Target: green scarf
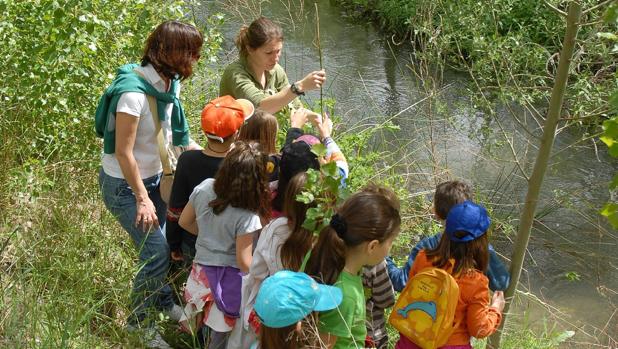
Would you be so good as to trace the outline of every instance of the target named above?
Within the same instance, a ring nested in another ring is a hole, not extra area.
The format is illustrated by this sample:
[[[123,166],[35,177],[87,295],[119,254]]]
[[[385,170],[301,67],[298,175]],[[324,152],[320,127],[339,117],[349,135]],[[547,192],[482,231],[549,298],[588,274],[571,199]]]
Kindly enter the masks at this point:
[[[165,121],[165,109],[168,104],[173,103],[171,119],[172,139],[173,144],[177,146],[185,146],[189,144],[189,127],[181,104],[179,100],[176,96],[179,86],[178,78],[171,81],[170,91],[166,93],[159,92],[143,78],[135,73],[134,70],[139,64],[127,64],[118,69],[116,77],[100,99],[95,115],[95,129],[97,136],[104,139],[104,152],[112,155],[115,151],[115,117],[118,100],[123,93],[130,92],[138,92],[155,97],[157,102],[158,116],[161,121]]]

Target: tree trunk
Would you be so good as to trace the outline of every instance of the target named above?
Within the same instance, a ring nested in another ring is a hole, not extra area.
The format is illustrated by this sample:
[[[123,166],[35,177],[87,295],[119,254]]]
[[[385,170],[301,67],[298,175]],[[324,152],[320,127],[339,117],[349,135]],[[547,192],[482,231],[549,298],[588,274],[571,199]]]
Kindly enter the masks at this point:
[[[501,334],[514,295],[518,285],[529,240],[535,212],[543,179],[547,168],[555,136],[555,133],[561,112],[563,100],[568,79],[568,75],[578,30],[580,26],[580,19],[582,11],[581,4],[577,1],[569,2],[567,21],[567,27],[560,56],[558,68],[552,93],[539,150],[531,176],[529,180],[527,193],[523,210],[520,217],[520,222],[513,252],[510,271],[511,275],[511,282],[504,294],[507,300],[500,329],[489,338],[488,348],[496,349],[500,347]]]

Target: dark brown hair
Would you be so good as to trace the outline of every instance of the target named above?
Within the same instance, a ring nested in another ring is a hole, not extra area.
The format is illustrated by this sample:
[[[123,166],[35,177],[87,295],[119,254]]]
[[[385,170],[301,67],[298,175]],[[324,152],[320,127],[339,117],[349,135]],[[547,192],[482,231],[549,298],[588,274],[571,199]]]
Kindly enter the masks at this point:
[[[457,242],[451,241],[446,233],[444,232],[438,245],[435,249],[426,251],[426,255],[433,265],[439,268],[443,268],[447,267],[451,258],[455,260],[453,268],[452,275],[457,275],[461,273],[465,273],[476,269],[484,273],[487,269],[489,257],[488,250],[488,240],[487,233],[472,241],[466,242]],[[456,237],[460,233],[462,237],[469,234],[465,232],[455,232]]]
[[[401,221],[399,210],[399,202],[395,194],[389,189],[374,185],[370,185],[361,191],[349,197],[337,211],[337,213],[345,223],[346,227],[345,232],[336,232],[330,225],[321,231],[318,241],[308,262],[306,273],[327,284],[334,284],[345,264],[345,258],[348,248],[357,246],[364,242],[376,240],[381,243],[394,235],[398,232]]]
[[[276,117],[269,113],[261,109],[257,109],[252,117],[248,119],[246,123],[241,128],[238,136],[238,140],[249,141],[256,141],[261,144],[263,151],[270,155],[277,153],[276,146],[276,140],[278,125]]]
[[[281,328],[271,328],[262,324],[260,328],[259,337],[260,344],[259,348],[264,349],[290,349],[313,348],[319,348],[319,337],[316,328],[317,328],[315,316],[314,315],[310,315],[301,321],[301,331],[297,331],[296,324]]]
[[[305,204],[296,200],[296,196],[302,192],[306,183],[307,175],[304,171],[297,174],[289,181],[285,195],[283,208],[284,214],[288,219],[288,225],[290,229],[290,234],[281,247],[280,254],[283,267],[289,270],[299,270],[305,255],[311,248],[314,240],[312,232],[302,227],[306,217],[306,212],[309,207],[315,207],[315,203]]]
[[[141,62],[142,67],[151,63],[156,71],[168,79],[174,79],[177,74],[182,81],[192,75],[193,61],[199,58],[203,42],[203,37],[197,28],[189,24],[177,21],[167,21],[160,24],[147,38]]]
[[[238,35],[235,40],[236,45],[239,50],[241,57],[247,57],[249,48],[256,49],[260,47],[271,40],[280,41],[284,40],[282,28],[265,17],[260,17],[252,22],[249,26],[242,26]]]
[[[279,211],[283,211],[283,203],[288,184],[292,177],[298,173],[305,172],[310,168],[317,170],[319,170],[320,166],[317,156],[311,150],[311,146],[304,142],[293,142],[283,147],[281,158],[279,165],[279,178],[275,195],[272,201],[273,208]]]
[[[473,195],[471,186],[467,182],[456,180],[441,183],[436,186],[434,197],[434,206],[436,215],[441,219],[446,219],[449,211],[454,205],[462,203],[467,200],[471,200]]]
[[[229,205],[255,212],[262,218],[269,219],[270,215],[268,180],[266,170],[268,155],[262,152],[260,146],[257,142],[234,142],[233,147],[224,159],[215,177],[214,191],[218,197],[209,203],[215,214],[220,214]]]

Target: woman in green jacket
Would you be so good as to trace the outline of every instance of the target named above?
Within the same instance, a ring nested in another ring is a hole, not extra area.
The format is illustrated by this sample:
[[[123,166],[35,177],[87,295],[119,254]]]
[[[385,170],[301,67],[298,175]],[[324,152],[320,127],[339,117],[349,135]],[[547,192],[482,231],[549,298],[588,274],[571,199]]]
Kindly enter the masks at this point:
[[[247,26],[242,27],[236,41],[236,45],[239,50],[240,58],[226,67],[221,80],[219,95],[230,95],[236,98],[248,99],[256,106],[270,113],[276,113],[295,100],[294,107],[301,107],[296,97],[308,91],[317,89],[324,84],[326,77],[325,70],[314,71],[310,73],[301,80],[297,81],[290,85],[286,74],[282,67],[278,64],[283,45],[283,33],[281,28],[270,20],[264,17],[260,17]]]

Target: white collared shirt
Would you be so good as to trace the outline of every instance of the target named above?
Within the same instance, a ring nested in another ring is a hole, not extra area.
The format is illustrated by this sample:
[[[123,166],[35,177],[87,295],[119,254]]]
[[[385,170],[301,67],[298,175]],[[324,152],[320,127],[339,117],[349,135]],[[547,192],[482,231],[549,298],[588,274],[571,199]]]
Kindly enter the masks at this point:
[[[162,168],[155,131],[155,125],[146,94],[138,92],[128,92],[122,94],[118,102],[116,113],[122,112],[135,117],[139,119],[133,153],[138,166],[141,178],[145,179],[162,172]],[[150,63],[144,67],[140,66],[136,68],[153,87],[160,92],[165,92],[165,82],[159,75]],[[102,154],[102,165],[103,169],[107,175],[118,178],[124,178],[121,168],[114,154]],[[165,120],[160,122],[163,130],[167,148],[171,138],[171,134],[170,119],[173,106],[170,102],[165,109]]]

